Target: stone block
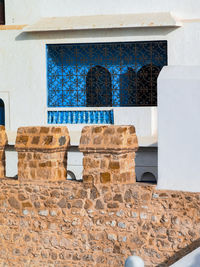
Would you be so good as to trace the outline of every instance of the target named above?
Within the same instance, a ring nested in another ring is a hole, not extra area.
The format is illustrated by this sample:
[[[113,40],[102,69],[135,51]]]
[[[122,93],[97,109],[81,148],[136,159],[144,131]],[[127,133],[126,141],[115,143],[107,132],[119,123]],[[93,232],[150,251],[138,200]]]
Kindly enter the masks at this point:
[[[18,129],[15,147],[17,151],[30,150],[28,151],[34,150],[38,150],[36,151],[43,150],[51,150],[62,151],[68,147],[70,140],[69,133],[67,127],[63,127],[59,126],[60,127],[21,127]]]
[[[67,177],[67,149],[70,143],[70,139],[67,127],[62,127],[22,127],[18,129],[15,147],[18,153],[18,178],[21,182],[24,180],[65,180]]]
[[[136,134],[134,126],[115,126],[88,126],[83,128],[79,147],[80,151],[84,153],[83,164],[83,181],[87,184],[93,183],[94,184],[102,184],[133,183],[135,182],[135,152],[138,148],[138,143]]]
[[[134,126],[119,126],[111,125],[109,126],[87,126],[83,128],[81,136],[79,148],[81,152],[98,151],[96,150],[101,151],[107,152],[111,151],[113,153],[119,153],[132,151],[137,151],[138,147],[138,142]]]

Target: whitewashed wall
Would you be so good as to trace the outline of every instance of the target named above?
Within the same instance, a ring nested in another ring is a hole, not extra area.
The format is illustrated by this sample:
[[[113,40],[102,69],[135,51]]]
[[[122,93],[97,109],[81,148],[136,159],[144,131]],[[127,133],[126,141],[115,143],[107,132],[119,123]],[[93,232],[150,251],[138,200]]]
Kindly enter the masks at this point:
[[[200,119],[200,65],[198,66],[168,66],[163,68],[158,79],[158,189],[167,189],[200,192]]]
[[[153,0],[120,0],[112,1],[104,0],[100,1],[88,0],[76,0],[72,1],[68,0],[6,0],[6,24],[29,24],[41,17],[56,16],[66,16],[96,14],[113,14],[130,13],[161,12],[172,11],[183,20],[183,27],[174,29],[170,28],[128,29],[97,30],[87,31],[72,31],[33,33],[23,33],[19,30],[14,30],[0,31],[0,78],[1,82],[0,91],[0,96],[5,101],[6,109],[6,127],[9,133],[9,138],[10,142],[14,142],[14,134],[19,126],[26,125],[39,125],[46,124],[47,106],[46,55],[46,44],[59,43],[71,43],[125,41],[168,40],[168,61],[169,65],[196,65],[200,64],[199,48],[200,46],[200,2],[193,0],[171,0],[167,1]],[[115,121],[119,124],[135,124],[141,146],[152,146],[156,144],[157,121],[156,112],[156,108],[129,108],[129,112],[124,108],[115,108]],[[74,125],[69,127],[74,133],[72,143],[77,143],[79,139],[81,126]]]
[[[68,0],[5,0],[6,4],[6,20],[7,24],[26,24],[31,22],[41,16],[43,17],[66,16],[77,16],[103,14],[145,13],[152,12],[165,12],[171,11],[175,13],[179,16],[187,19],[190,18],[200,18],[200,2],[197,0],[169,0],[165,1],[157,0],[114,0],[116,1],[108,0],[72,0],[74,1]]]

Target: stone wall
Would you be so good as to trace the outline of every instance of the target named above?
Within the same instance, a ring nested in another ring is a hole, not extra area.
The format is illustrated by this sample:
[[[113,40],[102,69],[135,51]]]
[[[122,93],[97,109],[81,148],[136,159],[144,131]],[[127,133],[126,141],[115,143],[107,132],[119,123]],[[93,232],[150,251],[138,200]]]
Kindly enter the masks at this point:
[[[196,247],[200,232],[200,194],[171,191],[157,191],[153,185],[133,184],[88,186],[81,182],[70,181],[52,182],[31,182],[21,183],[17,180],[1,179],[0,184],[0,258],[1,266],[82,266],[86,267],[93,266],[123,266],[125,259],[132,254],[139,255],[144,259],[146,266],[167,266],[186,252],[182,249],[189,246]]]
[[[5,147],[7,143],[8,139],[7,140],[7,135],[5,129],[5,127],[1,125],[0,126],[0,178],[4,178],[5,176],[5,163],[6,165],[5,158]]]
[[[18,129],[15,147],[18,153],[18,178],[20,181],[27,180],[65,180],[67,176],[67,148],[69,144],[70,140],[68,131],[67,127],[22,127]]]
[[[54,180],[44,175],[37,174],[37,170],[41,168],[54,168],[54,165],[41,167],[48,162],[54,162],[54,157],[49,158],[49,154],[61,153],[61,157],[57,155],[56,160],[61,160],[61,167],[65,163],[61,150],[66,150],[69,142],[67,129],[55,130],[61,127],[38,128],[32,127],[19,129],[16,145],[19,153],[19,170],[20,176],[18,180],[6,178],[0,179],[0,266],[75,266],[79,267],[104,266],[124,266],[125,259],[129,256],[135,254],[142,257],[145,262],[145,267],[160,266],[168,266],[184,255],[200,245],[200,194],[176,191],[159,191],[152,185],[136,183],[134,179],[134,154],[137,148],[137,140],[134,127],[125,126],[121,127],[86,127],[83,131],[79,149],[84,152],[84,171],[83,182],[63,180],[60,176]],[[50,132],[55,147],[49,150],[43,148],[51,144],[43,144]],[[26,171],[30,173],[27,177],[23,176],[22,164]],[[31,175],[34,167],[37,176]],[[108,173],[103,180],[101,173]],[[35,167],[29,165],[34,159]],[[35,136],[39,136],[37,144],[35,142]],[[54,132],[60,131],[58,135],[51,134]],[[125,172],[129,173],[123,179]]]

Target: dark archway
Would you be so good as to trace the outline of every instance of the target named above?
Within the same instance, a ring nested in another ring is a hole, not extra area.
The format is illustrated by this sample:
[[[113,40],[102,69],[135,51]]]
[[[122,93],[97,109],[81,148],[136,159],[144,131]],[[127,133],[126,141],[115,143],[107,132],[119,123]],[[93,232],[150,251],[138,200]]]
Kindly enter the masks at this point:
[[[109,71],[105,68],[97,65],[97,66],[91,68],[87,74],[86,79],[86,106],[91,107],[103,107],[112,106],[112,92],[111,75]]]
[[[137,76],[137,105],[144,106],[156,106],[157,104],[157,79],[160,72],[161,68],[157,66],[152,64],[149,64],[144,66],[138,71]]]
[[[141,178],[141,182],[146,182],[157,183],[157,182],[156,178],[154,174],[150,172],[146,172],[142,174]]]
[[[0,99],[0,125],[5,125],[5,108],[4,103],[2,99]]]
[[[5,7],[4,0],[0,0],[0,25],[4,25],[5,23]]]
[[[136,102],[136,73],[134,69],[130,67],[128,67],[127,70],[127,72],[123,74],[120,74],[120,106],[135,106]]]

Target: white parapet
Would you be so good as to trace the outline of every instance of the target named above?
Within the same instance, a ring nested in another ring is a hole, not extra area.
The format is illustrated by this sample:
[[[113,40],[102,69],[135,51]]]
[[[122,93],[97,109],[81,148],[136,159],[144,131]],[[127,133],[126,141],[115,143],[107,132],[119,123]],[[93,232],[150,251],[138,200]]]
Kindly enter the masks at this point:
[[[167,66],[162,69],[158,79],[158,189],[166,189],[187,191],[196,192],[200,192],[200,66]]]

